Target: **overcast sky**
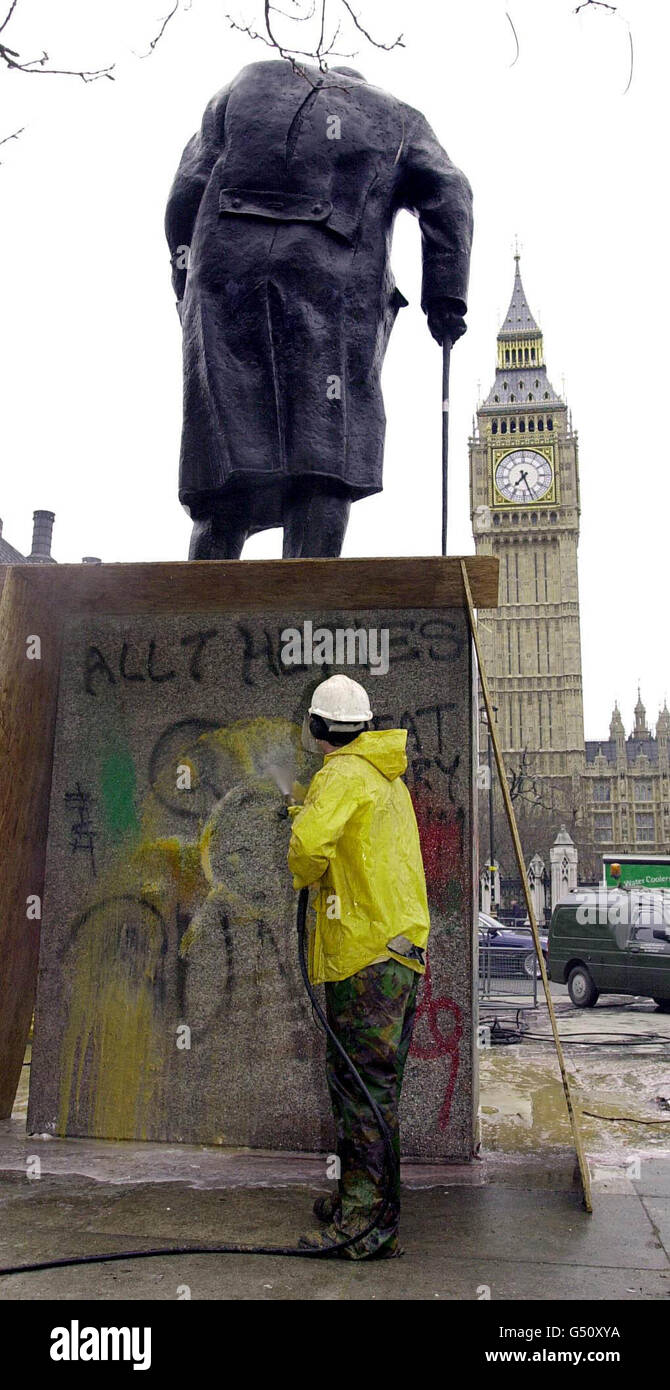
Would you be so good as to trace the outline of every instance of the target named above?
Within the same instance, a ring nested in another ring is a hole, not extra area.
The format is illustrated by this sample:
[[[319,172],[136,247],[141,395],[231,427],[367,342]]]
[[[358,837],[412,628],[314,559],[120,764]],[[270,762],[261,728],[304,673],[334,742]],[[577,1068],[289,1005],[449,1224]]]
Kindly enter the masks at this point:
[[[615,697],[630,729],[638,677],[652,723],[670,686],[668,643],[669,508],[667,400],[668,289],[667,170],[669,7],[654,0],[627,0],[636,60],[629,92],[629,27],[602,7],[574,16],[575,0],[357,0],[357,10],[376,37],[389,41],[402,31],[406,46],[386,54],[347,33],[343,44],[369,80],[424,111],[451,157],[467,174],[475,190],[475,226],[468,333],[453,352],[449,552],[470,553],[467,440],[476,403],[493,381],[496,334],[512,293],[514,236],[518,235],[528,301],[544,332],[550,380],[567,395],[580,441],[582,517],[580,569],[586,736],[605,738]],[[0,148],[2,279],[2,468],[0,508],[6,538],[24,552],[29,549],[33,508],[55,510],[54,554],[61,563],[96,554],[107,561],[185,559],[191,525],[176,495],[181,405],[180,335],[162,226],[165,201],[183,146],[198,126],[207,99],[246,63],[268,57],[267,49],[228,28],[225,11],[248,15],[262,6],[240,0],[196,0],[173,20],[151,58],[141,59],[173,0],[21,0],[3,40],[32,57],[47,49],[54,66],[95,68],[116,61],[116,80],[85,84],[73,78],[1,72],[0,137],[24,125],[23,135]],[[397,319],[384,370],[387,428],[384,493],[354,505],[345,555],[436,554],[440,548],[440,351],[429,335],[420,307],[420,237],[413,217],[400,215],[392,253],[396,280],[411,303]],[[247,558],[280,555],[280,532],[265,532],[246,546]]]

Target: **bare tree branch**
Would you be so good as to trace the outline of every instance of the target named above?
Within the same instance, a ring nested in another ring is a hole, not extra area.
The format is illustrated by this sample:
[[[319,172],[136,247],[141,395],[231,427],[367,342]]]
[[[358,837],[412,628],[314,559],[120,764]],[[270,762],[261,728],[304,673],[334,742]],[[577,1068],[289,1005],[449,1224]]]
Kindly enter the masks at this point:
[[[373,46],[386,51],[390,51],[397,47],[405,47],[402,34],[401,34],[389,44],[384,43],[373,38],[371,34],[366,30],[354,12],[347,0],[341,0],[342,5],[349,14],[356,28]]]
[[[139,55],[142,58],[149,57],[162,38],[171,20],[174,16],[179,8],[180,0],[175,0],[172,10],[167,14],[161,22],[161,26],[157,34],[150,42],[149,47],[146,53]]]
[[[49,59],[48,53],[44,49],[40,58],[26,59],[17,51],[0,42],[0,61],[5,63],[7,68],[25,73],[44,75],[61,75],[78,77],[85,82],[91,82],[104,78],[114,80],[112,73],[116,64],[97,70],[83,70],[61,69],[47,66]],[[0,27],[0,33],[7,27],[17,8],[18,0],[11,0],[10,7]]]
[[[18,2],[18,0],[12,0],[9,10],[4,20],[0,26],[0,32],[5,29],[10,20]]]
[[[630,88],[632,82],[634,65],[634,52],[632,30],[629,21],[620,12],[618,7],[603,0],[584,0],[572,11],[576,15],[587,8],[606,10],[610,16],[616,16],[627,28],[630,62],[628,79],[622,95],[626,95]]]
[[[577,15],[582,11],[588,9],[597,9],[606,11],[609,15],[617,17],[627,28],[630,59],[629,73],[626,85],[622,94],[626,95],[630,89],[633,77],[634,61],[634,49],[632,31],[629,21],[621,13],[618,6],[609,3],[605,0],[582,0],[573,10],[573,14]],[[520,57],[520,44],[517,32],[510,13],[506,11],[506,17],[512,30],[516,45],[516,53],[510,67],[514,66]],[[343,4],[347,0],[342,0]]]
[[[507,769],[507,777],[511,801],[522,800],[533,806],[550,811],[557,810],[552,800],[546,801],[540,784],[541,780],[539,775],[532,772],[528,766],[528,751],[524,748],[521,754],[521,762],[517,769]]]
[[[519,59],[520,51],[520,47],[517,32],[509,12],[506,12],[506,17],[512,30],[516,45],[516,53],[512,63],[508,66],[513,67]]]
[[[630,65],[628,81],[623,94],[624,96],[629,90],[633,79],[634,61],[634,53],[632,31],[629,25],[628,28],[628,34],[630,57]]]
[[[0,44],[0,59],[5,62],[8,68],[26,73],[40,75],[58,75],[78,77],[86,83],[91,82],[104,78],[114,81],[113,72],[115,64],[99,70],[83,70],[61,69],[45,66],[49,61],[49,55],[45,50],[40,58],[31,60],[21,60],[18,53]]]
[[[282,58],[291,62],[295,70],[308,80],[308,75],[297,60],[302,58],[315,63],[322,72],[328,71],[326,57],[353,58],[354,52],[342,52],[335,47],[342,28],[341,20],[337,19],[337,9],[350,19],[355,29],[373,46],[386,51],[405,46],[401,34],[389,44],[376,39],[366,28],[348,0],[319,0],[319,35],[314,47],[310,49],[290,46],[279,39],[275,29],[275,21],[277,16],[294,23],[302,23],[314,18],[317,12],[317,0],[312,0],[310,8],[304,13],[297,12],[302,0],[291,0],[297,11],[291,14],[270,0],[264,0],[264,32],[228,12],[225,17],[231,28],[261,42],[272,49]],[[327,36],[332,26],[332,37]]]
[[[605,3],[605,0],[584,0],[574,9],[574,14],[578,14],[582,10],[589,7],[603,8],[613,13],[617,13],[617,7],[611,4]]]
[[[0,146],[5,144],[12,140],[16,140],[23,133],[24,127],[21,127],[16,131],[11,134],[0,139]]]
[[[10,70],[33,75],[56,75],[77,77],[85,83],[90,83],[105,78],[114,81],[115,62],[98,70],[58,68],[50,65],[49,55],[45,49],[39,58],[28,59],[19,52],[0,41],[0,61]],[[146,53],[138,55],[142,58],[150,56],[162,38],[170,22],[178,11],[182,0],[175,0],[172,8],[160,23],[160,28],[152,40]],[[6,29],[17,9],[19,0],[11,0],[8,11],[0,24],[0,34]],[[16,132],[0,140],[1,145],[23,133],[24,127]],[[184,7],[190,10],[190,1]]]

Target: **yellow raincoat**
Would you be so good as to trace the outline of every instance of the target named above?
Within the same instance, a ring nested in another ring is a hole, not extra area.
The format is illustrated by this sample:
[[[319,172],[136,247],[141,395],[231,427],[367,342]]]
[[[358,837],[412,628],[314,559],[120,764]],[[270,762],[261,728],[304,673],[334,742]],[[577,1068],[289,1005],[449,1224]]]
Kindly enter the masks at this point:
[[[293,822],[288,861],[296,890],[320,882],[316,902],[316,927],[311,935],[308,966],[312,983],[345,979],[378,959],[392,956],[423,974],[423,962],[388,948],[389,941],[399,936],[425,951],[430,925],[418,830],[410,795],[401,777],[407,767],[405,730],[365,731],[349,744],[325,756],[323,767],[314,775],[302,807],[292,808]]]

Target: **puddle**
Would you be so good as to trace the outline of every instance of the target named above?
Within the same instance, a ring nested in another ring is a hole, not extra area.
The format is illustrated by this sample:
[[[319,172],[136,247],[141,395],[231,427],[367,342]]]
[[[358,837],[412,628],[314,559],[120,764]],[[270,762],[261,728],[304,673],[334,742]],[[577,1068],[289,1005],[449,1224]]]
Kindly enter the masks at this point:
[[[629,1156],[633,1152],[670,1156],[670,1111],[665,1108],[664,1099],[670,1092],[670,1068],[658,1059],[637,1058],[634,1069],[627,1060],[623,1067],[616,1057],[607,1063],[582,1056],[577,1063],[568,1062],[568,1075],[582,1109],[617,1118],[609,1120],[582,1114],[581,1127],[586,1150],[603,1159]],[[480,1052],[480,1113],[482,1150],[516,1153],[540,1152],[570,1145],[572,1141],[563,1088],[555,1055],[534,1059],[522,1047],[503,1052],[492,1049]],[[638,1125],[623,1117],[654,1121]]]

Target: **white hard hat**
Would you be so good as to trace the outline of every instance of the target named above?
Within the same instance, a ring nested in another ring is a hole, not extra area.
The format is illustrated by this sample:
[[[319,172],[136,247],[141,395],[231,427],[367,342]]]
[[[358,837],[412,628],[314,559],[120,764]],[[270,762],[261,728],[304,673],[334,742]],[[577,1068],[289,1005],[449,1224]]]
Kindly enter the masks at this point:
[[[336,674],[324,681],[315,689],[308,713],[320,716],[328,722],[336,724],[341,732],[352,732],[362,724],[368,722],[373,718],[367,693],[363,686],[345,675]]]

